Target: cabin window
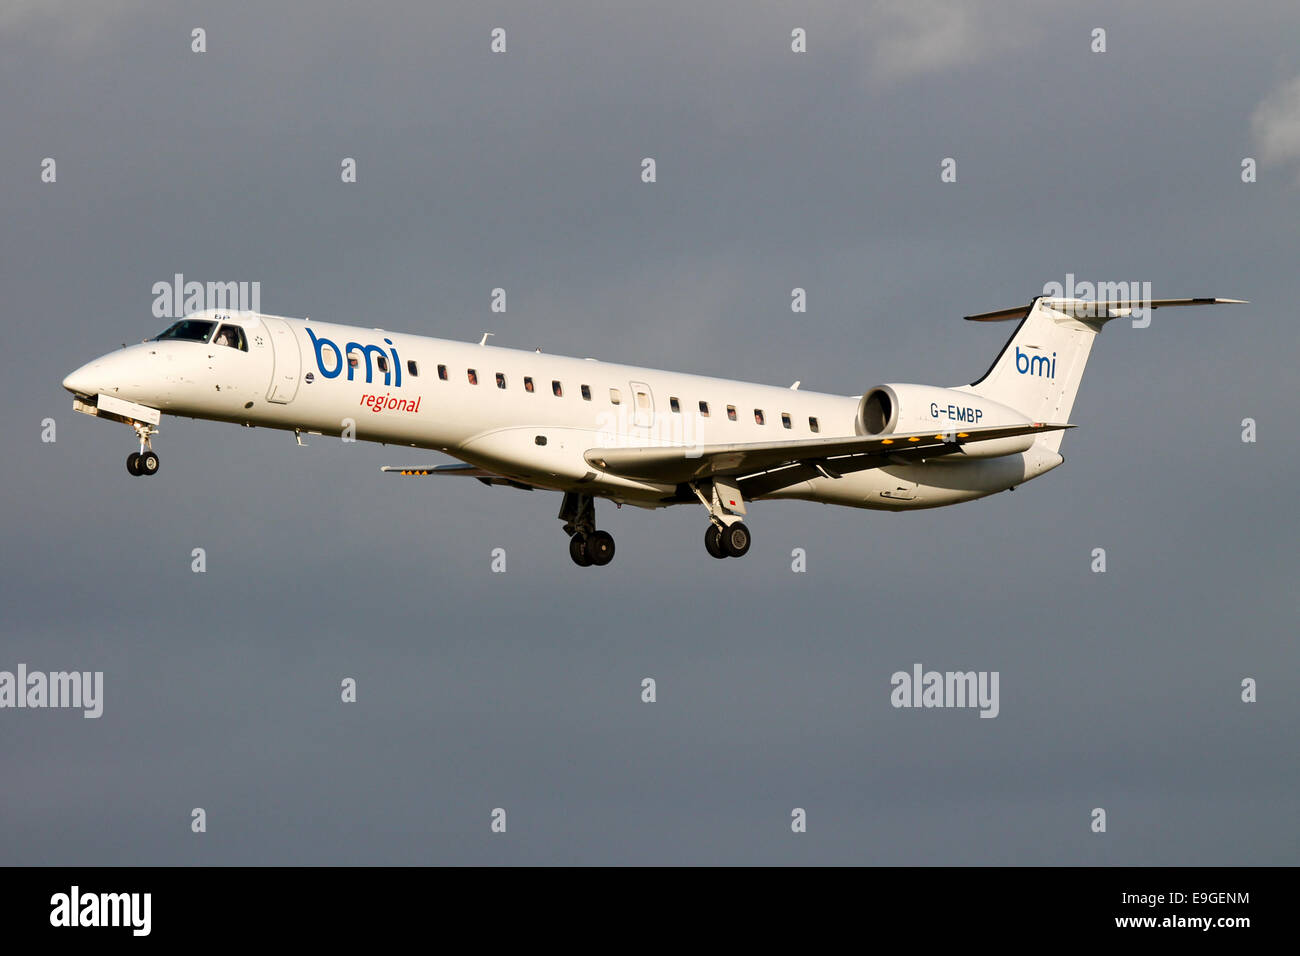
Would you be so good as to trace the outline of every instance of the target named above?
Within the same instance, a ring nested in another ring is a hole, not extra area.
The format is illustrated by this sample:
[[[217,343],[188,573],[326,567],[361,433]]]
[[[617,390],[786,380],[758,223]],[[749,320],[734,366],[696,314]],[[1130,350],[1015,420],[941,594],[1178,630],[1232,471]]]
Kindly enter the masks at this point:
[[[214,340],[214,344],[228,347],[247,352],[247,345],[243,329],[237,325],[226,324],[221,327]]]
[[[524,381],[524,390],[528,393],[534,393],[534,383],[532,377],[525,376]]]
[[[737,421],[737,414],[736,409],[734,405],[727,405],[727,416],[729,420],[733,421]]]
[[[478,381],[476,371],[471,368],[467,370],[467,378],[470,385],[477,385]]]
[[[418,368],[416,360],[408,360],[407,363],[408,373],[414,377],[418,377]]]
[[[710,414],[708,402],[704,401],[698,402],[699,412],[702,417],[709,417]]]
[[[591,393],[589,385],[583,384],[580,387],[581,396],[584,400],[589,401],[591,400]]]
[[[673,413],[680,413],[680,404],[677,397],[670,397],[670,408]]]
[[[556,397],[563,397],[563,392],[561,382],[557,380],[553,380],[552,385],[553,395]]]
[[[754,419],[756,424],[761,425],[765,425],[765,419],[764,414],[761,409],[754,409]]]
[[[443,364],[439,364],[437,367],[437,373],[440,380],[446,381],[448,378],[447,367]]]
[[[621,403],[621,391],[617,388],[610,388],[609,390],[610,400],[612,404],[617,405]]]
[[[817,417],[809,417],[809,426],[811,431],[815,433],[819,432],[819,425]]]
[[[376,357],[377,359],[377,365],[379,372],[386,373],[389,371],[387,358],[381,355]]]
[[[507,387],[506,378],[504,373],[498,372],[495,375],[496,386],[500,389],[504,389]]]
[[[792,420],[789,413],[782,413],[781,418],[783,427],[786,429],[792,429]]]
[[[651,404],[649,394],[645,391],[637,390],[635,393],[635,399],[638,410],[643,411],[651,411]]]
[[[352,368],[357,368],[359,363],[357,356],[349,352],[348,357],[348,365]]]

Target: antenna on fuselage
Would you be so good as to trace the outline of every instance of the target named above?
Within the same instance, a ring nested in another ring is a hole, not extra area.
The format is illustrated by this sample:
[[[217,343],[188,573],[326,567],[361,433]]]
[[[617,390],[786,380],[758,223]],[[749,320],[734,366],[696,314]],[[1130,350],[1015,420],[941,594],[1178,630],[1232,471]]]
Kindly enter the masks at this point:
[[[800,386],[801,382],[800,380],[796,380],[790,387],[791,390],[798,390]]]
[[[492,332],[484,332],[482,338],[478,344],[481,346],[486,346],[488,338],[495,334]]]

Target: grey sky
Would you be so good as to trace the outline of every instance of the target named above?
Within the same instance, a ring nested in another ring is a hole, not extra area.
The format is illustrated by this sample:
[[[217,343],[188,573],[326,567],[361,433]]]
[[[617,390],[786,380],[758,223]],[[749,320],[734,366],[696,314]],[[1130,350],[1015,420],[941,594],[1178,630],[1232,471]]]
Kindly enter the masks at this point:
[[[1296,864],[1300,839],[1296,625],[1296,259],[1300,184],[1300,13],[1294,5],[934,3],[658,4],[635,13],[601,4],[314,4],[10,3],[0,14],[0,276],[5,302],[1,668],[104,670],[105,714],[0,710],[0,863],[779,863]],[[753,507],[754,550],[741,562],[707,557],[702,509],[597,509],[619,548],[610,568],[579,570],[568,559],[553,494],[382,476],[377,468],[422,454],[166,418],[156,479],[128,477],[129,429],[74,414],[59,380],[87,359],[160,330],[149,289],[177,272],[199,280],[260,280],[263,310],[469,340],[492,328],[495,343],[852,394],[882,382],[966,383],[983,372],[1012,328],[960,322],[960,315],[1024,303],[1050,280],[1150,281],[1156,296],[1237,295],[1251,306],[1158,312],[1145,331],[1114,322],[1094,348],[1058,471],[1005,495],[939,511],[898,516],[781,502]],[[1001,715],[893,709],[888,678],[913,665],[1001,671]],[[489,315],[489,290],[508,289],[509,313]],[[808,288],[809,313],[790,314],[792,287]],[[1089,833],[1091,808],[1107,808],[1108,833]],[[489,833],[492,808],[507,808],[508,834]],[[789,52],[793,27],[808,29],[809,53]],[[491,548],[507,549],[508,573],[489,573]],[[808,833],[790,833],[791,808],[808,809]],[[1259,680],[1259,703],[1239,701],[1242,678]],[[208,833],[190,833],[190,808],[206,808]],[[657,159],[658,183],[639,183],[643,156]],[[1242,157],[1260,160],[1258,183],[1241,182]],[[1259,443],[1241,443],[1242,418],[1259,420]],[[1109,572],[1089,572],[1092,548],[1107,548]],[[507,29],[508,53],[487,52],[495,26]],[[208,573],[190,573],[191,548],[207,549]],[[939,183],[942,158],[958,160],[958,182]],[[639,702],[644,676],[658,680],[658,703]],[[339,702],[345,676],[358,679],[358,703]],[[1107,29],[1107,53],[1089,52],[1092,28]],[[342,185],[338,164],[351,156],[360,181]],[[206,28],[208,53],[189,51],[194,26]],[[793,548],[807,549],[808,573],[790,572]],[[57,160],[57,183],[40,182],[42,158]],[[57,419],[57,443],[39,441],[44,417]]]

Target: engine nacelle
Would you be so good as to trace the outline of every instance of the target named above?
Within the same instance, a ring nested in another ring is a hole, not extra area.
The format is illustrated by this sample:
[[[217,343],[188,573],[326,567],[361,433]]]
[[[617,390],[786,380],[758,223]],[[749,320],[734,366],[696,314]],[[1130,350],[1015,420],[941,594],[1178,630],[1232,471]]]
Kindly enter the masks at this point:
[[[868,389],[859,403],[855,427],[857,434],[867,436],[885,435],[960,432],[983,427],[1030,424],[1030,419],[1013,409],[966,391],[911,384],[887,384]],[[1032,446],[1037,436],[1029,434],[963,445],[959,454],[971,458],[989,458],[1025,452]]]

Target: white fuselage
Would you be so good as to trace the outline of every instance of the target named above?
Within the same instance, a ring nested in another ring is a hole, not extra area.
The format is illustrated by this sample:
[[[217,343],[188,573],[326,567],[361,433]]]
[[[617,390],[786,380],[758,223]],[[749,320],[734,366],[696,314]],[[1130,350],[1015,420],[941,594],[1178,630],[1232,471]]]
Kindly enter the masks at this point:
[[[530,486],[589,494],[647,507],[694,500],[675,486],[633,480],[604,473],[584,460],[585,451],[603,446],[694,445],[791,441],[854,435],[860,398],[822,393],[349,326],[253,314],[206,312],[192,317],[240,327],[245,348],[226,347],[213,341],[151,340],[96,359],[71,374],[63,385],[81,396],[107,395],[175,415],[331,435],[353,435],[359,440],[436,450]],[[839,477],[814,477],[766,495],[885,510],[937,507],[1008,489],[1061,463],[1059,455],[1036,448],[1024,453],[979,460],[933,460],[875,468]]]

